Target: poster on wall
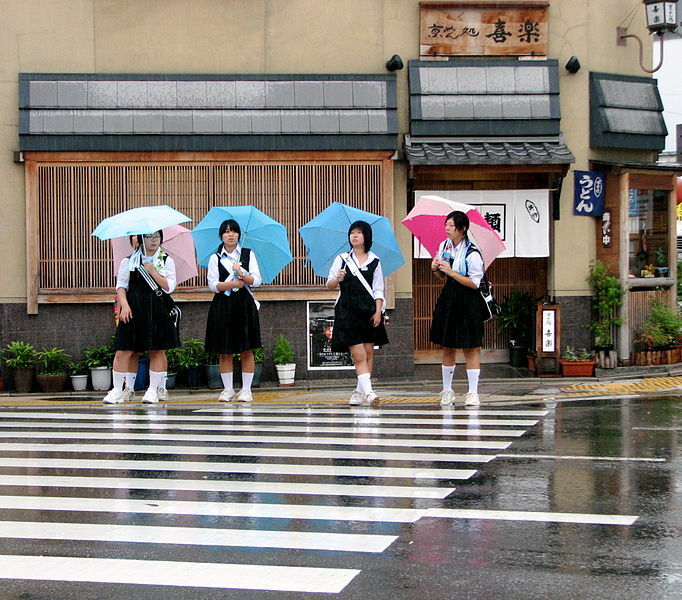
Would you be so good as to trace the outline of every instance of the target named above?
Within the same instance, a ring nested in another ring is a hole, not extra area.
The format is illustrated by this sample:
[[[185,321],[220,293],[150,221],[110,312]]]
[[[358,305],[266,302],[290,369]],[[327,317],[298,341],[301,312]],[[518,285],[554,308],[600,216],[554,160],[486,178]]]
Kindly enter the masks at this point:
[[[354,369],[351,355],[346,352],[333,352],[331,348],[331,340],[333,332],[334,316],[334,301],[307,301],[308,345],[307,351],[309,370],[350,370]]]

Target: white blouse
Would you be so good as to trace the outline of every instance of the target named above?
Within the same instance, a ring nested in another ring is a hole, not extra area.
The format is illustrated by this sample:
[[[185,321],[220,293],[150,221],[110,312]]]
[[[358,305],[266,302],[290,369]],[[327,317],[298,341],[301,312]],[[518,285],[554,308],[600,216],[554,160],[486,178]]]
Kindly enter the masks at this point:
[[[479,287],[484,274],[484,264],[480,252],[471,252],[466,258],[467,276],[475,283],[476,287]],[[460,253],[465,252],[466,244],[466,240],[462,240],[454,249],[455,254],[453,263],[455,270],[458,263]],[[446,239],[440,244],[437,256],[442,256],[444,250],[448,240]]]
[[[217,285],[220,281],[219,277],[218,256],[214,252],[209,259],[207,278],[209,288],[213,293],[218,293]],[[237,245],[233,251],[228,253],[223,245],[220,255],[220,260],[227,271],[231,273],[233,263],[239,263],[241,254],[241,246]],[[244,269],[245,272],[253,276],[254,280],[250,287],[257,287],[262,284],[262,280],[257,259],[252,249],[249,261],[249,270]]]
[[[167,279],[168,290],[161,288],[164,292],[170,294],[175,290],[177,283],[176,268],[175,263],[172,257],[168,255],[165,261],[164,267],[166,272],[163,276]],[[128,290],[129,286],[130,274],[129,257],[125,257],[120,263],[117,276],[116,289],[121,288]],[[160,249],[151,257],[144,256],[142,262],[155,261]]]
[[[374,272],[371,286],[374,299],[385,300],[384,295],[384,278],[380,260]],[[343,260],[339,254],[335,259],[329,271],[328,279],[337,279],[339,270],[341,270]],[[351,250],[350,255],[358,265],[361,272],[367,270],[367,265],[379,257],[370,250],[367,254],[367,258],[361,266]]]

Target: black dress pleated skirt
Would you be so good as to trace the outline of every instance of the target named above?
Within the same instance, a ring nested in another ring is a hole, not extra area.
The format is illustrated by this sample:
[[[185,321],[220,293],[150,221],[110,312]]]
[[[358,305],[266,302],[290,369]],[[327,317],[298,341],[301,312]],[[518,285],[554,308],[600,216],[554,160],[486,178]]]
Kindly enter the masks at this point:
[[[131,350],[135,352],[142,352],[150,350],[164,350],[181,346],[179,331],[174,322],[168,315],[162,296],[157,295],[149,286],[137,271],[133,271],[130,275],[129,287],[126,294],[132,313],[132,317],[127,323],[119,322],[114,339],[114,349],[119,350]]]
[[[221,292],[214,295],[209,311],[206,329],[205,348],[207,352],[219,354],[234,354],[262,347],[258,311],[254,299],[247,289],[242,288],[228,296]]]
[[[436,304],[433,315],[429,338],[431,342],[449,348],[476,348],[482,346],[483,330],[483,325],[480,294],[478,290],[467,287],[448,277]]]
[[[335,352],[347,352],[350,346],[366,343],[371,343],[376,346],[381,346],[389,343],[383,317],[380,324],[375,328],[370,320],[376,309],[375,302],[363,285],[350,271],[346,269],[346,276],[340,284],[340,296],[335,307],[335,317],[331,342],[331,349]],[[378,264],[377,258],[364,270],[360,271],[361,276],[365,277],[371,286],[374,272]]]

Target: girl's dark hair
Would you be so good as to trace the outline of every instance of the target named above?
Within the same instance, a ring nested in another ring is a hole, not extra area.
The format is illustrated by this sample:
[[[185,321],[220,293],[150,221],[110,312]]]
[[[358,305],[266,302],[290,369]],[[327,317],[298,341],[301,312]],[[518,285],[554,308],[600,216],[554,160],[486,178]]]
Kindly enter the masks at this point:
[[[136,239],[137,237],[138,246],[144,247],[143,246],[143,234],[138,234],[137,234]],[[158,233],[160,236],[160,244],[164,243],[163,242],[163,233],[162,229],[152,233]],[[132,244],[132,238],[131,240],[131,246]],[[130,236],[131,238],[134,236]]]
[[[223,235],[228,229],[233,232],[239,233],[239,238],[241,238],[241,230],[239,225],[236,220],[232,219],[227,219],[220,224],[218,237],[222,240]]]
[[[460,230],[464,230],[464,234],[466,238],[470,226],[470,222],[468,216],[464,212],[460,211],[453,211],[446,216],[445,222],[447,223],[448,220],[452,219],[454,224],[456,228]]]
[[[352,223],[349,228],[348,233],[349,241],[350,239],[350,235],[353,230],[356,229],[360,230],[364,238],[364,242],[365,252],[369,252],[371,248],[372,244],[372,231],[371,227],[366,221],[359,220]]]

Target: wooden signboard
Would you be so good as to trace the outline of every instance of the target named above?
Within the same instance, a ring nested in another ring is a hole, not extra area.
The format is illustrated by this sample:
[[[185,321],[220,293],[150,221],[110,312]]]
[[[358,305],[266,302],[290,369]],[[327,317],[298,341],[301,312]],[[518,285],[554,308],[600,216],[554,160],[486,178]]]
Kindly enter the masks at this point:
[[[559,361],[561,348],[560,337],[560,306],[557,304],[538,304],[536,322],[536,350],[537,354],[536,367],[538,377],[557,376],[560,374],[560,365]],[[547,364],[553,365],[550,368],[545,368]]]
[[[453,2],[420,2],[420,54],[421,58],[472,55],[523,55],[544,56],[548,55],[548,0],[503,1],[491,3],[478,0]]]

